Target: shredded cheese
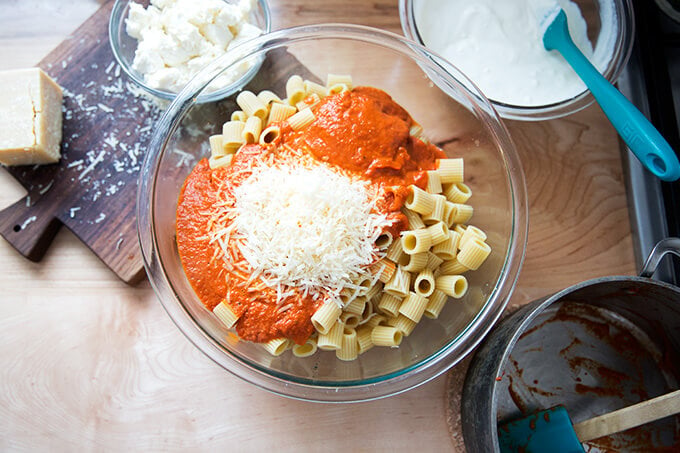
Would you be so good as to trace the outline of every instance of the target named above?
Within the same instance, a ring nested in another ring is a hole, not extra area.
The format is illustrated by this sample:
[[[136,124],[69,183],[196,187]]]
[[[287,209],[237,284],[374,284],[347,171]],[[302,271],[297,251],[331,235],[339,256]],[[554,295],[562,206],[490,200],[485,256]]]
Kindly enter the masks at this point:
[[[346,287],[353,287],[356,279],[366,272],[366,267],[380,258],[374,242],[391,221],[375,209],[376,197],[366,182],[337,173],[323,166],[304,167],[287,165],[256,167],[244,182],[234,189],[234,203],[229,216],[233,220],[228,233],[236,242],[251,271],[251,276],[257,276],[281,295],[282,287],[294,287],[314,296],[323,293],[339,302],[339,292]]]

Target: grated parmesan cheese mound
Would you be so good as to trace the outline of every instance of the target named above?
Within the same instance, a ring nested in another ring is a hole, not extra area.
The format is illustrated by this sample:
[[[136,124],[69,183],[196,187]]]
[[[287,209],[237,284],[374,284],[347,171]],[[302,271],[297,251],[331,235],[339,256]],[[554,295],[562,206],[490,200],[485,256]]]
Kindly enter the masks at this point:
[[[253,275],[259,275],[270,287],[293,286],[313,295],[328,294],[336,298],[343,287],[353,287],[352,281],[365,272],[364,268],[378,258],[374,243],[385,227],[391,224],[384,214],[375,213],[375,196],[371,196],[367,183],[334,172],[324,166],[306,167],[283,165],[279,167],[257,167],[241,185],[234,189],[235,202],[233,219],[241,253],[253,269]]]

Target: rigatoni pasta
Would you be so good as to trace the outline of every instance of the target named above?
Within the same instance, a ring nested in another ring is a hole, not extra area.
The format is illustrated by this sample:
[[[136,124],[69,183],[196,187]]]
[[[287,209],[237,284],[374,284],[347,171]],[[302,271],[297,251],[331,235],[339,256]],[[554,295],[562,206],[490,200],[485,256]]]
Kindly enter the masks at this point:
[[[462,158],[438,158],[433,168],[424,171],[426,178],[418,184],[404,185],[406,198],[398,213],[405,218],[404,227],[397,229],[386,228],[373,238],[374,260],[369,264],[332,298],[319,299],[318,307],[309,320],[314,330],[305,340],[296,343],[285,337],[272,339],[261,344],[264,349],[276,356],[290,349],[295,357],[308,357],[321,351],[333,351],[340,361],[354,360],[375,346],[398,347],[404,338],[411,334],[423,317],[438,319],[449,298],[460,299],[468,292],[468,279],[462,274],[478,269],[492,252],[482,229],[468,223],[474,216],[474,208],[468,203],[473,191],[464,182],[464,164]],[[294,75],[286,83],[284,99],[268,89],[256,94],[244,90],[235,98],[239,107],[224,124],[222,133],[209,137],[210,152],[209,167],[214,170],[230,166],[235,157],[247,146],[260,146],[275,152],[283,150],[304,156],[305,149],[290,149],[288,144],[280,145],[288,133],[303,134],[317,119],[317,110],[327,97],[355,90],[351,76],[329,74],[325,85]],[[212,313],[228,328],[236,327],[240,318],[226,300],[213,307]],[[411,140],[424,140],[423,127],[414,122],[409,129]],[[277,301],[277,311],[282,313],[294,306],[283,298]],[[263,291],[268,285],[258,283]],[[224,249],[215,252],[218,257]]]

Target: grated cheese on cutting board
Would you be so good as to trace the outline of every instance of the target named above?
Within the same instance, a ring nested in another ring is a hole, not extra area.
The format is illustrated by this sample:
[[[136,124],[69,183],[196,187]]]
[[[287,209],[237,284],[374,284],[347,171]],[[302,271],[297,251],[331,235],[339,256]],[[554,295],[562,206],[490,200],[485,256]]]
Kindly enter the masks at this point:
[[[384,214],[375,213],[375,198],[367,183],[334,172],[324,166],[306,167],[283,165],[279,167],[257,167],[241,185],[234,189],[235,204],[232,218],[241,253],[253,269],[253,275],[260,275],[271,287],[293,286],[314,294],[321,289],[337,297],[343,287],[352,287],[352,283],[377,256],[374,243],[385,227],[391,224]]]

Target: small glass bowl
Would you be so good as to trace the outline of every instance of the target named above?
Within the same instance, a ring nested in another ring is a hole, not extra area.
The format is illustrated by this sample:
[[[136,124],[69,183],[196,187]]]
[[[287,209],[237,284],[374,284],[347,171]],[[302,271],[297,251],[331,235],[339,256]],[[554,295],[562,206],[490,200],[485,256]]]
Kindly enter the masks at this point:
[[[116,0],[112,9],[109,21],[109,39],[114,57],[127,75],[139,86],[152,95],[164,100],[173,100],[178,94],[154,88],[146,84],[143,75],[132,68],[138,41],[126,33],[126,21],[131,3],[137,3],[146,8],[150,5],[150,0]],[[255,61],[253,65],[238,79],[232,83],[220,89],[202,94],[199,102],[207,102],[219,100],[239,90],[252,79],[259,69],[260,61]],[[270,8],[265,0],[258,0],[256,3],[257,7],[251,11],[251,22],[263,30],[263,34],[270,32],[271,28]],[[227,3],[235,3],[235,0],[223,0]]]
[[[526,189],[521,163],[509,135],[490,103],[475,89],[466,88],[467,80],[457,69],[420,46],[393,33],[355,25],[327,24],[280,30],[244,43],[209,65],[179,93],[156,124],[141,171],[138,198],[138,230],[146,271],[159,299],[177,326],[200,350],[225,369],[247,381],[272,392],[297,399],[328,402],[341,402],[367,400],[393,395],[429,381],[459,362],[478,344],[501,315],[517,280],[525,250],[528,220]],[[285,98],[285,83],[293,73],[323,84],[327,74],[351,74],[355,85],[369,85],[385,90],[422,125],[426,137],[451,156],[465,157],[466,180],[473,190],[471,202],[475,210],[472,223],[485,231],[493,251],[482,267],[468,275],[470,290],[463,299],[449,301],[437,320],[424,319],[398,348],[373,348],[349,363],[338,360],[333,352],[321,351],[308,358],[297,358],[288,351],[276,358],[256,344],[239,340],[200,302],[185,275],[176,246],[176,207],[183,183],[197,161],[209,155],[208,136],[222,132],[222,125],[237,107],[233,96],[216,103],[199,104],[196,100],[213,78],[244,59],[265,57],[261,70],[245,88],[256,93],[267,88]]]
[[[612,84],[616,81],[631,55],[634,38],[634,29],[633,8],[631,0],[573,0],[579,7],[588,26],[588,36],[592,43],[594,51],[594,64]],[[502,117],[510,119],[530,121],[545,120],[563,117],[584,109],[594,102],[592,94],[587,89],[576,96],[551,104],[535,106],[514,105],[490,99],[491,102]],[[416,9],[420,0],[399,0],[399,9],[403,33],[410,39],[424,45],[418,29]],[[600,33],[601,29],[610,30],[605,34]],[[498,77],[504,77],[501,72]]]

